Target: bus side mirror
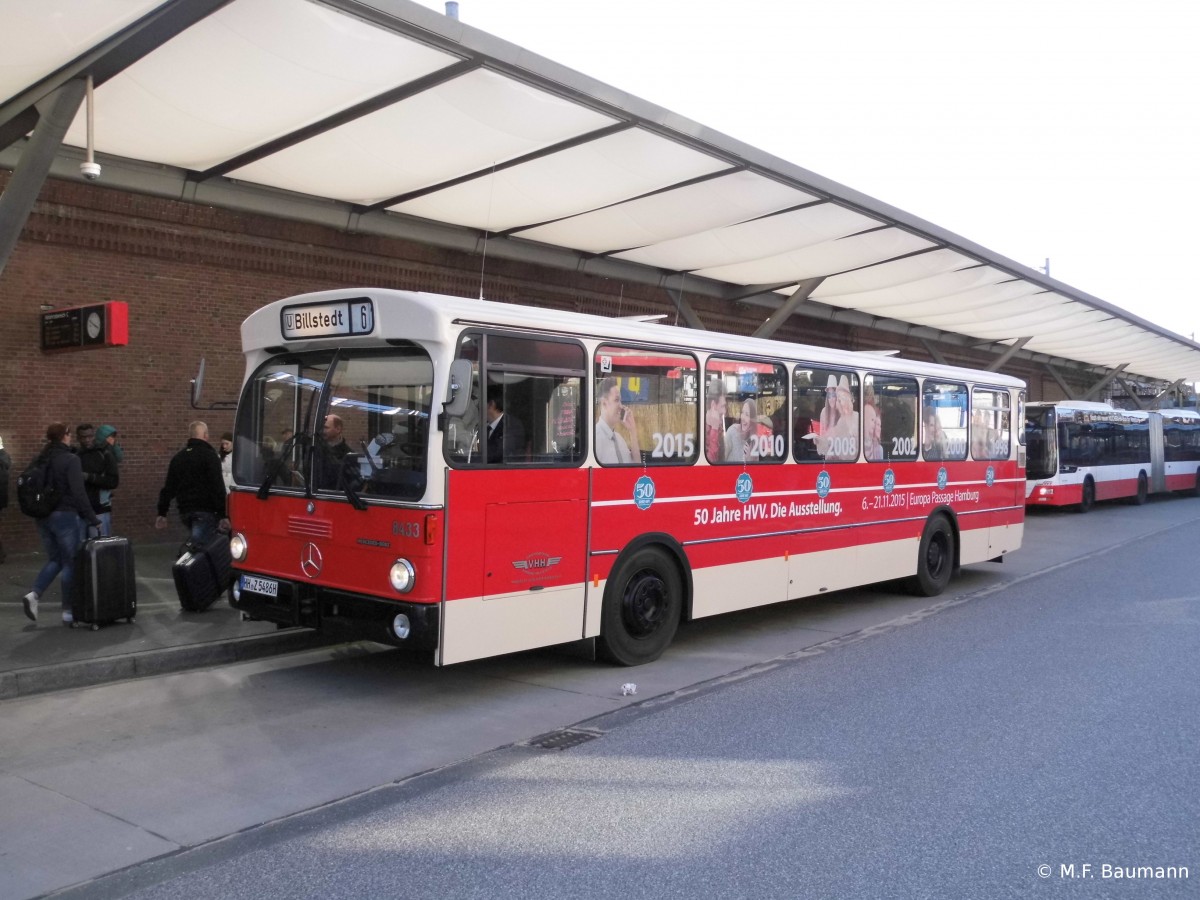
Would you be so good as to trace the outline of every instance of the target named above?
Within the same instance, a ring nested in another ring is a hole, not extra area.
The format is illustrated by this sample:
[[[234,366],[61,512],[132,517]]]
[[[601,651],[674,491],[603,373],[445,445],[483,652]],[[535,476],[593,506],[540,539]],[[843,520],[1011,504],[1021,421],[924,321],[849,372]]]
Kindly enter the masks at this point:
[[[471,398],[472,366],[471,361],[466,359],[456,359],[451,363],[446,401],[443,406],[443,415],[453,418],[464,416],[469,406]]]

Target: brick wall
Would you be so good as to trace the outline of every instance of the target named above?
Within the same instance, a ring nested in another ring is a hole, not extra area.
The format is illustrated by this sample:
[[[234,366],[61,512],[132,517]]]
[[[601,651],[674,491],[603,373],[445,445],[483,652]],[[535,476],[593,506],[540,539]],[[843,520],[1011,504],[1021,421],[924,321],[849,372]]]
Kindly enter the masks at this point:
[[[266,302],[301,292],[354,285],[415,289],[463,296],[479,295],[480,257],[426,246],[122,192],[88,184],[48,181],[0,280],[0,384],[5,398],[0,434],[15,463],[10,480],[39,449],[46,424],[55,421],[115,425],[125,453],[121,486],[114,499],[114,530],[137,540],[162,540],[153,529],[156,497],[170,456],[185,442],[189,421],[204,417],[214,440],[232,426],[232,411],[196,412],[189,407],[189,385],[201,357],[206,357],[205,402],[235,399],[243,372],[238,326],[246,315]],[[613,315],[675,313],[662,290],[489,258],[483,287],[489,299]],[[40,351],[39,314],[43,309],[90,304],[119,299],[130,304],[129,346],[47,354]],[[898,348],[911,358],[929,358],[923,348],[894,336],[795,317],[775,335],[780,339],[856,349]],[[762,308],[741,309],[703,298],[688,298],[709,329],[747,334],[765,317]],[[32,522],[18,512],[14,499],[0,515],[0,538],[11,553],[39,547]],[[987,359],[948,353],[956,363],[983,365]],[[0,190],[10,174],[0,171]]]

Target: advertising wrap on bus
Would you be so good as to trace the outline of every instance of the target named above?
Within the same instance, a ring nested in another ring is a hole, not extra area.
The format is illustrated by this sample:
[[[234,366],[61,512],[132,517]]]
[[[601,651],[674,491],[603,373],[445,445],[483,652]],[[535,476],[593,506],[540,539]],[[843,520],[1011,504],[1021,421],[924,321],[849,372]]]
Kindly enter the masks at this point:
[[[546,309],[388,290],[326,292],[278,301],[249,316],[241,328],[248,367],[236,418],[231,512],[236,570],[234,604],[252,617],[416,648],[445,664],[549,645],[582,642],[624,666],[649,662],[666,651],[679,625],[696,618],[895,578],[922,595],[940,594],[959,567],[1002,559],[1022,543],[1024,502],[1024,383],[995,373]]]

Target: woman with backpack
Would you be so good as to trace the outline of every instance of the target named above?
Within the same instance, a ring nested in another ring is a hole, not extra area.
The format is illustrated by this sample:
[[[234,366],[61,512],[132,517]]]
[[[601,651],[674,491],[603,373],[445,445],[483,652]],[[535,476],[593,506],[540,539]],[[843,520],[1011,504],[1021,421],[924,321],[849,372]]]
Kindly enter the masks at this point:
[[[80,516],[93,526],[99,526],[100,520],[93,511],[85,490],[82,468],[79,457],[70,450],[70,431],[64,423],[52,423],[46,430],[47,445],[33,464],[42,468],[44,486],[57,493],[57,501],[49,514],[37,519],[37,527],[48,558],[35,580],[32,590],[23,598],[25,615],[36,622],[39,601],[56,576],[62,574],[62,622],[68,626],[73,625],[72,594],[75,558],[81,543],[79,523]]]

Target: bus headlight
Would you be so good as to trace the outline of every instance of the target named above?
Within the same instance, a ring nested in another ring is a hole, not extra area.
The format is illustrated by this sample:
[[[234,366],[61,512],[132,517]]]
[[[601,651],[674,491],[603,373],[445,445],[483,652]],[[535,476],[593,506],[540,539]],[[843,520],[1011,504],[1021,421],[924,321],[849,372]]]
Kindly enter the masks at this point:
[[[412,565],[408,560],[402,558],[396,560],[390,569],[389,580],[393,589],[400,593],[407,593],[412,590],[415,583],[415,571]]]
[[[246,558],[248,550],[248,545],[245,536],[241,533],[234,533],[230,540],[230,550],[233,560],[241,561]]]

